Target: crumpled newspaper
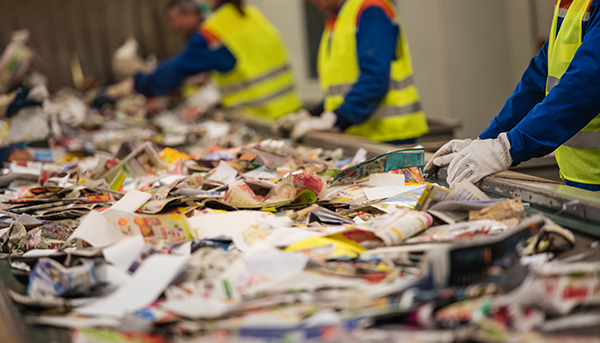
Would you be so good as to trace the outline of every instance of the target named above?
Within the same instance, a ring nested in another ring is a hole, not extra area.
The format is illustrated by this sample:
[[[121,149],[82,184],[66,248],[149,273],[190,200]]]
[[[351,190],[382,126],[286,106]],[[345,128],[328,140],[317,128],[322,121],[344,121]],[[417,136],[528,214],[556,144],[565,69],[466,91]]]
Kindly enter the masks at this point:
[[[18,221],[14,221],[11,225],[8,232],[8,237],[7,241],[3,244],[2,248],[2,252],[16,254],[22,253],[28,250],[29,238],[25,226]]]

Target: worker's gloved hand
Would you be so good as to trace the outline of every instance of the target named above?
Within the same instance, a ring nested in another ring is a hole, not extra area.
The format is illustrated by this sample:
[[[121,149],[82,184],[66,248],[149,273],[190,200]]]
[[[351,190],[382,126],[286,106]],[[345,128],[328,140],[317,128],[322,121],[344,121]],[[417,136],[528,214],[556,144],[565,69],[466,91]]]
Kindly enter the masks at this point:
[[[470,139],[455,139],[450,141],[445,144],[436,152],[432,158],[426,165],[424,169],[424,173],[430,175],[436,172],[438,168],[444,167],[449,165],[452,160],[455,156],[473,141]]]
[[[456,156],[449,165],[447,181],[452,189],[461,181],[466,180],[474,183],[489,175],[505,170],[512,164],[513,160],[510,154],[510,148],[511,146],[506,133],[502,133],[495,139],[475,140],[460,152]]]
[[[300,111],[287,115],[282,118],[278,120],[271,126],[271,130],[274,134],[283,136],[284,134],[289,132],[293,129],[295,125],[302,121],[311,117],[310,113],[305,109],[301,109]]]
[[[303,120],[296,124],[291,132],[290,136],[294,141],[298,141],[302,138],[308,133],[312,131],[321,131],[330,130],[334,129],[334,126],[337,121],[337,115],[331,111],[327,111],[322,113],[320,117],[311,117]]]

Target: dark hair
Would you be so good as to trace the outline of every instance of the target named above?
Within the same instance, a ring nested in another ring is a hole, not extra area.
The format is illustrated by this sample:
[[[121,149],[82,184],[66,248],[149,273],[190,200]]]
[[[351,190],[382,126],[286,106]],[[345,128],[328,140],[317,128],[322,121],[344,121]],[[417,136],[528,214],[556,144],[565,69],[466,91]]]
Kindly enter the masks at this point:
[[[169,9],[176,8],[183,12],[187,12],[191,11],[195,12],[198,16],[201,16],[201,11],[200,7],[196,1],[194,0],[170,0],[165,8]]]
[[[243,17],[245,14],[244,9],[244,5],[243,0],[221,0],[221,3],[230,3],[236,7],[237,9],[242,15]]]

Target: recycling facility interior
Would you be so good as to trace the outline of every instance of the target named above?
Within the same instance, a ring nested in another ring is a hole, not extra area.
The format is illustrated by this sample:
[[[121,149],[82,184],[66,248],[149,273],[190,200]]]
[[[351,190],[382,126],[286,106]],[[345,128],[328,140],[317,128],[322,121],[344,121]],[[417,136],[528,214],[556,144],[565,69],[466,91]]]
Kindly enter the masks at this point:
[[[522,73],[547,37],[552,17],[553,1],[543,0],[395,0],[410,44],[416,79],[427,117],[448,119],[460,123],[454,138],[469,138],[477,136],[498,112],[520,79]],[[22,1],[0,0],[0,46],[7,46],[15,29],[30,29],[29,45],[36,49],[44,60],[45,70],[53,87],[74,86],[70,68],[73,57],[77,55],[85,76],[107,83],[114,81],[111,70],[111,54],[129,37],[134,37],[139,43],[139,56],[156,55],[159,60],[174,55],[184,46],[184,40],[169,30],[164,8],[168,0],[102,0],[32,0]],[[258,6],[280,31],[289,50],[292,64],[302,99],[309,104],[318,102],[321,96],[316,75],[316,52],[325,16],[305,2],[292,0],[250,0],[249,3]],[[558,179],[557,171],[551,178]]]
[[[520,79],[523,71],[544,42],[550,29],[554,0],[394,0],[410,43],[416,79],[432,133],[417,140],[427,151],[420,156],[429,159],[439,144],[453,138],[474,138],[481,132],[498,112]],[[145,57],[153,53],[160,60],[176,54],[184,45],[184,40],[170,31],[164,11],[167,0],[0,0],[0,48],[8,45],[14,30],[29,29],[30,37],[27,44],[38,52],[43,62],[40,70],[48,76],[50,93],[65,87],[75,88],[72,71],[74,61],[80,65],[86,82],[108,85],[116,81],[111,70],[111,55],[128,37],[134,37],[139,44],[138,54]],[[600,201],[598,195],[561,185],[554,157],[544,157],[524,163],[511,171],[487,178],[477,184],[485,194],[474,200],[496,202],[501,198],[521,198],[525,206],[520,215],[542,214],[562,226],[576,230],[577,241],[573,249],[560,257],[586,255],[587,259],[597,261],[600,254],[594,242],[600,235],[596,225],[600,220]],[[316,51],[325,16],[301,0],[248,0],[261,9],[282,34],[289,50],[293,69],[302,99],[307,104],[317,103],[322,97],[316,76]],[[70,341],[69,334],[57,329],[33,329],[33,323],[24,323],[13,303],[18,296],[4,288],[15,289],[9,265],[0,263],[0,337],[11,337],[7,342],[17,342],[28,335],[34,343],[48,338],[59,343]],[[391,146],[364,141],[339,134],[312,132],[301,143],[325,154],[337,148],[342,148],[344,158],[363,154],[361,161],[367,164],[393,150]],[[268,156],[278,159],[283,145],[260,150],[260,144],[279,144],[271,140],[241,147],[260,151],[253,158]],[[270,127],[261,122],[248,119],[240,122],[264,137],[271,136]],[[114,192],[115,198],[104,188],[110,200],[98,207],[107,213],[121,202],[125,192]],[[203,171],[206,181],[223,165],[215,162],[193,166]],[[195,238],[191,244],[224,244],[216,240]],[[16,202],[5,205],[21,214],[32,208],[16,206]],[[444,185],[446,169],[442,169],[434,181]],[[180,188],[168,188],[166,196],[179,197]],[[235,206],[220,203],[210,215]],[[166,186],[157,181],[161,186],[147,185],[146,194]],[[147,146],[139,145],[123,155],[128,157]],[[239,118],[229,113],[224,113],[225,119],[235,123]],[[229,252],[236,249],[230,239],[224,249]],[[176,331],[194,330],[185,322]],[[341,220],[340,212],[328,213],[334,220]],[[175,287],[165,284],[161,291],[172,292]],[[197,207],[188,212],[190,218],[201,209]],[[579,332],[597,336],[596,329]],[[302,148],[294,149],[292,154],[307,153]],[[279,184],[285,184],[283,174],[277,176]],[[19,298],[26,308],[30,299]],[[547,225],[536,219],[530,225]],[[426,187],[434,193],[437,189],[428,183]],[[243,175],[239,169],[231,180]],[[460,341],[458,334],[447,341]],[[101,218],[104,212],[90,211]],[[337,174],[328,176],[335,180],[344,170]],[[499,234],[498,243],[508,236]],[[244,312],[243,304],[234,311]],[[85,337],[84,328],[77,333]],[[232,149],[223,153],[233,156]],[[63,300],[63,294],[52,300]],[[516,228],[524,231],[523,223]],[[110,243],[123,243],[126,239]]]

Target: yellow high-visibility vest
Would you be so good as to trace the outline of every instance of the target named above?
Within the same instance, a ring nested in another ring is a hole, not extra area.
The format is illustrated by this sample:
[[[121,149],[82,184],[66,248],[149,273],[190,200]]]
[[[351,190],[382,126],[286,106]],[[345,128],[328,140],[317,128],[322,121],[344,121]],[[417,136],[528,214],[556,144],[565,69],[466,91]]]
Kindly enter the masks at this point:
[[[418,137],[428,132],[427,122],[421,105],[418,91],[414,81],[412,65],[408,44],[403,30],[401,28],[396,48],[396,60],[391,62],[390,84],[388,92],[378,107],[363,124],[351,126],[344,133],[368,138],[381,142],[409,139]],[[321,40],[318,59],[318,72],[321,88],[325,95],[324,110],[329,111],[335,110],[343,104],[345,95],[349,93],[360,76],[356,37],[358,14],[365,0],[346,0],[339,12],[332,30],[326,27]],[[394,7],[389,1],[385,0],[392,9]],[[400,20],[396,17],[397,23],[400,27]]]
[[[243,16],[234,5],[227,3],[218,8],[201,26],[217,36],[224,46],[232,53],[236,60],[236,65],[232,71],[225,73],[214,72],[214,76],[220,87],[223,95],[222,104],[225,108],[237,108],[247,114],[275,120],[285,115],[300,109],[302,105],[300,98],[295,87],[294,77],[287,52],[281,36],[277,30],[257,8],[249,5],[244,6]]]
[[[574,0],[566,13],[560,8],[561,1],[557,2],[550,34],[548,49],[548,74],[546,88],[546,95],[558,84],[560,79],[567,70],[582,42],[583,32],[583,19],[592,0]],[[581,183],[592,184],[600,184],[600,115],[598,115],[579,132],[556,150],[555,154],[560,170],[562,178]],[[561,15],[565,17],[557,35],[558,20]]]

